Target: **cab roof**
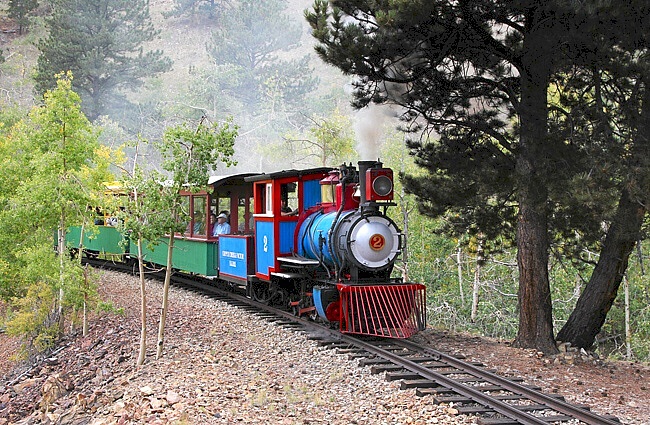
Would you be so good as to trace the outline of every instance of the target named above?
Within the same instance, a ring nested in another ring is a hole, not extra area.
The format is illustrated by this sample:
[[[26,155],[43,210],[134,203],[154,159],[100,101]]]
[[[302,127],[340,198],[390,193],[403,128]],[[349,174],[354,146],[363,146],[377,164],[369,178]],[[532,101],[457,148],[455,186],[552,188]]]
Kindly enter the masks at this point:
[[[296,169],[286,170],[268,173],[258,173],[245,178],[244,180],[247,182],[253,182],[265,180],[271,180],[290,177],[299,177],[312,174],[317,174],[328,173],[335,168],[329,167],[317,167],[317,168],[297,170]]]

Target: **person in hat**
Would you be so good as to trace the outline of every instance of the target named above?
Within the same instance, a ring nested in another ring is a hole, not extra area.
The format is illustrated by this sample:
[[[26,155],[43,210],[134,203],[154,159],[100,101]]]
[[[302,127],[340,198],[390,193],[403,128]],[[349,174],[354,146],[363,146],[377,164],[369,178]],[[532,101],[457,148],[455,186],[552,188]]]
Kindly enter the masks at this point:
[[[231,230],[230,225],[227,221],[227,214],[223,212],[216,216],[217,222],[213,228],[212,236],[217,236],[221,234],[229,234]]]

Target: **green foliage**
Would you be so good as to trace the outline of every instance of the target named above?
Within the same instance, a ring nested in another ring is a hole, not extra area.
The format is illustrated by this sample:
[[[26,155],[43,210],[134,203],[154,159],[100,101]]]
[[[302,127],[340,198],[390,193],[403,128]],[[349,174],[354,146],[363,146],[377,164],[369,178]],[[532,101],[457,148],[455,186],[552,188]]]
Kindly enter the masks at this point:
[[[163,165],[164,174],[152,170],[148,171],[136,165],[132,172],[123,174],[121,183],[125,192],[130,194],[128,205],[119,215],[120,220],[119,229],[123,232],[128,232],[145,243],[152,245],[158,244],[163,236],[184,231],[189,212],[182,209],[181,190],[197,191],[206,189],[211,169],[221,162],[228,166],[233,164],[234,144],[238,129],[230,119],[222,123],[204,124],[203,118],[197,128],[193,129],[186,124],[181,124],[166,130],[162,141],[155,143],[164,160]]]
[[[244,107],[248,111],[290,109],[303,105],[307,94],[315,89],[317,81],[312,75],[307,56],[298,59],[286,60],[281,58],[282,53],[298,47],[301,33],[300,26],[290,20],[283,12],[286,7],[286,0],[270,0],[262,2],[254,0],[243,0],[229,13],[225,15],[213,32],[208,47],[208,51],[215,62],[217,69],[212,78],[214,86],[212,90],[233,99]]]
[[[57,340],[59,331],[58,326],[58,318],[54,312],[54,300],[56,300],[56,292],[52,286],[43,282],[38,282],[29,287],[27,293],[24,297],[15,300],[15,306],[18,310],[12,318],[7,323],[7,330],[8,334],[23,337],[26,349],[25,354],[30,354],[36,351],[40,352],[52,347]]]
[[[196,17],[205,16],[211,19],[221,16],[224,12],[222,12],[227,4],[227,2],[223,0],[174,0],[174,6],[172,10],[162,14],[167,18],[188,16],[191,17]]]
[[[86,282],[78,262],[69,259],[64,246],[59,243],[56,257],[53,248],[53,232],[64,235],[68,226],[90,220],[87,209],[104,189],[100,182],[110,177],[107,158],[112,155],[98,147],[98,133],[81,112],[79,95],[72,91],[72,75],[60,75],[55,89],[45,93],[43,107],[34,108],[26,119],[15,123],[0,138],[0,154],[7,171],[0,179],[0,185],[4,190],[0,198],[5,208],[0,213],[0,287],[4,297],[17,297],[15,316],[10,323],[12,331],[25,333],[29,349],[39,350],[51,346],[62,329],[64,315],[88,301],[95,302],[93,281]]]
[[[16,296],[21,292],[19,287],[16,284],[19,278],[19,272],[16,267],[15,263],[11,263],[5,258],[0,258],[0,299],[7,300]]]
[[[97,310],[103,312],[107,312],[124,316],[125,313],[123,308],[116,308],[114,304],[112,302],[100,301],[97,306]]]
[[[268,144],[262,148],[263,155],[268,158],[272,158],[281,161],[290,156],[294,165],[307,167],[318,166],[335,166],[347,162],[353,162],[359,158],[354,148],[355,140],[352,128],[352,119],[343,113],[336,107],[329,116],[321,117],[314,115],[311,119],[312,126],[306,130],[308,134],[304,138],[300,135],[290,135],[285,137],[285,142],[280,146],[276,144]]]
[[[126,2],[118,0],[65,0],[58,3],[48,21],[49,37],[40,41],[38,47],[40,51],[35,78],[37,92],[42,93],[55,86],[55,74],[71,70],[75,76],[74,88],[84,100],[84,111],[91,120],[129,104],[123,91],[137,89],[143,85],[143,80],[167,71],[171,68],[171,62],[160,50],[144,51],[143,44],[152,40],[158,35],[152,24],[147,0],[135,0]]]
[[[224,163],[228,166],[233,165],[234,143],[238,128],[233,123],[231,118],[225,122],[206,125],[201,122],[197,129],[190,128],[184,123],[166,130],[159,148],[164,159],[162,168],[171,174],[174,182],[178,189],[183,185],[188,185],[192,188],[203,189],[207,183],[209,171],[219,163]]]
[[[136,167],[133,174],[125,178],[124,185],[130,192],[136,191],[140,194],[147,194],[128,209],[131,220],[124,221],[128,229],[142,235],[143,239],[156,243],[159,237],[176,232],[184,232],[188,211],[182,210],[181,190],[197,191],[206,189],[211,169],[221,162],[228,166],[233,165],[234,143],[238,128],[229,120],[221,124],[203,125],[203,119],[196,130],[184,123],[167,129],[164,134],[163,140],[156,144],[163,159],[162,168],[167,174],[150,171],[147,175],[140,167]]]
[[[8,17],[15,20],[19,25],[19,33],[22,34],[24,28],[25,28],[30,24],[29,19],[30,15],[38,6],[38,0],[8,0],[8,6],[7,13]]]
[[[327,119],[317,122],[309,130],[314,139],[314,143],[320,158],[320,165],[326,166],[327,165],[333,166],[351,160],[357,155],[354,149],[355,139],[352,129],[351,119],[347,115],[343,115],[337,107]]]
[[[73,213],[86,210],[88,192],[79,189],[83,174],[91,174],[91,169],[98,169],[90,160],[98,147],[97,134],[80,111],[79,98],[71,89],[71,76],[60,78],[56,89],[45,94],[44,107],[33,109],[27,120],[16,123],[3,139],[3,144],[0,149],[7,167],[13,173],[4,175],[2,181],[6,205],[11,206],[1,214],[2,222],[11,224],[11,232],[6,232],[14,237],[22,234],[29,239],[34,233],[35,224],[51,231],[59,226],[59,219],[62,211]],[[104,178],[104,173],[100,173],[99,179]],[[48,234],[48,242],[51,242],[51,234]]]
[[[24,116],[24,112],[15,106],[10,107],[4,106],[0,111],[0,136],[5,135],[9,129],[19,121]]]

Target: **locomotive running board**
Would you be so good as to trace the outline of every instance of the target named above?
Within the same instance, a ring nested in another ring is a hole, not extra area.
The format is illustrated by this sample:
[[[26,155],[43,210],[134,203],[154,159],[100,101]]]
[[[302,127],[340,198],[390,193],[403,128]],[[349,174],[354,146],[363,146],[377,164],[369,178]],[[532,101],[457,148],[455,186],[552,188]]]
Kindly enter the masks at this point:
[[[343,333],[367,335],[390,338],[407,338],[426,328],[426,293],[425,286],[421,284],[402,284],[368,285],[362,286],[339,284],[341,312],[340,329]]]

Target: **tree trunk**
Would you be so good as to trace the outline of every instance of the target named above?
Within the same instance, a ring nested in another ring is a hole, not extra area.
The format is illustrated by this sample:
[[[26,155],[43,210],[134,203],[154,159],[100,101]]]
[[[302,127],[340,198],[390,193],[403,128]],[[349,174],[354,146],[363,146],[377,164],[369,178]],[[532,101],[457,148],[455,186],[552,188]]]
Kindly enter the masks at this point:
[[[472,322],[475,322],[477,317],[478,312],[478,308],[480,288],[480,280],[482,265],[484,264],[485,260],[483,253],[483,241],[482,237],[479,237],[477,249],[476,264],[475,270],[473,287],[472,294],[471,315],[470,317]]]
[[[516,170],[518,185],[517,257],[519,274],[518,304],[519,308],[519,326],[514,345],[523,348],[535,348],[547,354],[558,353],[553,336],[552,308],[548,272],[548,232],[547,213],[548,191],[546,185],[546,174],[550,168],[546,163],[546,151],[553,148],[549,146],[547,126],[547,93],[552,57],[548,40],[543,33],[543,24],[537,31],[529,34],[524,42],[527,46],[523,49],[526,53],[522,58],[521,81],[521,99],[519,109],[519,115],[521,124],[519,150],[516,160]],[[544,20],[545,16],[537,16],[540,22]]]
[[[88,335],[88,319],[87,314],[89,289],[88,270],[87,264],[84,268],[84,290],[83,299],[84,297],[83,306],[82,331],[82,336],[85,337]]]
[[[461,303],[464,307],[464,294],[463,285],[462,266],[461,259],[462,252],[460,244],[460,240],[459,240],[457,248],[456,258],[457,264],[457,269],[459,288]]]
[[[557,339],[564,342],[569,342],[575,347],[589,348],[593,345],[596,336],[599,332],[614,301],[626,269],[630,255],[638,238],[646,211],[642,204],[631,199],[628,192],[624,191],[619,201],[617,211],[609,227],[599,260],[588,282],[568,320],[558,334]]]
[[[162,305],[159,323],[156,358],[158,359],[162,356],[162,352],[164,340],[164,334],[165,324],[168,307],[168,296],[172,271],[172,254],[174,242],[174,235],[172,230],[169,239],[167,259],[167,264],[164,284]]]
[[[519,308],[519,330],[513,345],[524,348],[535,348],[547,354],[555,354],[557,350],[553,336],[552,310],[548,272],[548,251],[547,222],[544,203],[545,199],[545,191],[539,193],[541,188],[534,185],[524,183],[520,196],[520,207],[517,231],[517,243],[518,247],[517,258],[519,274],[518,304]]]
[[[66,233],[65,220],[65,212],[63,209],[61,212],[58,235],[59,268],[59,291],[56,310],[59,329],[59,336],[63,336],[64,330],[63,304],[64,296],[65,272],[65,266],[64,257],[66,249],[65,242]]]
[[[137,241],[139,274],[141,294],[141,329],[139,349],[139,353],[136,365],[139,366],[143,365],[146,357],[146,319],[147,315],[146,300],[146,289],[145,284],[144,263],[142,253],[142,237],[139,233]]]
[[[626,352],[626,359],[630,360],[632,356],[631,339],[630,314],[630,304],[629,283],[628,279],[624,277],[624,282],[625,304],[625,330]]]
[[[83,243],[85,231],[85,227],[86,223],[84,219],[80,231],[80,238],[78,246],[78,259],[79,267],[83,268],[84,274],[83,299],[82,331],[82,336],[87,336],[88,329],[87,314],[88,294],[89,290],[88,279],[88,271],[87,266],[83,266],[82,262],[83,254]]]

